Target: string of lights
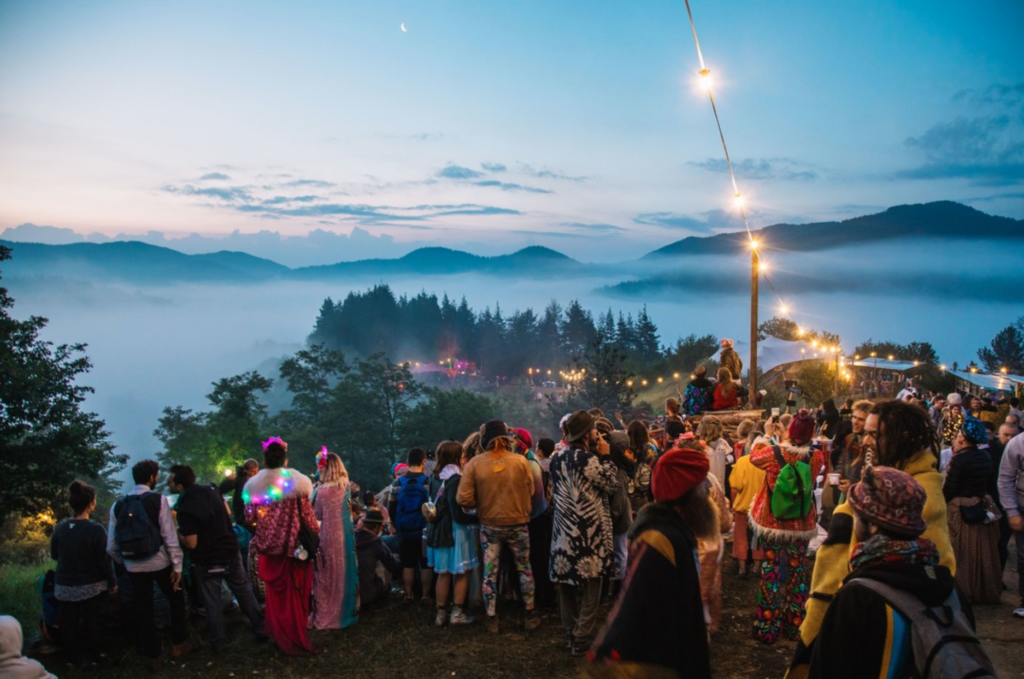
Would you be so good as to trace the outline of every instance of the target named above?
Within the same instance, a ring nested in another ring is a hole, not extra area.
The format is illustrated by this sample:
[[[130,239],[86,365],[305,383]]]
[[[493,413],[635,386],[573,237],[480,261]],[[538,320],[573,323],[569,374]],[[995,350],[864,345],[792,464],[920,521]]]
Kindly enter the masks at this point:
[[[749,243],[758,267],[758,273],[768,284],[778,303],[778,311],[782,316],[792,320],[790,305],[785,302],[777,291],[768,274],[768,264],[762,260],[758,241],[754,238],[745,209],[745,200],[739,188],[712,90],[711,70],[707,68],[699,40],[689,0],[685,0],[685,3],[700,66],[700,81],[707,92],[722,146],[728,172],[732,185],[734,202],[740,213],[748,238]]]

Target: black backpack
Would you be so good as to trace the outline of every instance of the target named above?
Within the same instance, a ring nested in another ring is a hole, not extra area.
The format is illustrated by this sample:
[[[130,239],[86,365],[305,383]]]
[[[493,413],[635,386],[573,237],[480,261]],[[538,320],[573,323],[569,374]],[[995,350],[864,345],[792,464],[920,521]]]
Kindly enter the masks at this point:
[[[955,679],[997,677],[994,666],[982,647],[966,614],[961,607],[958,592],[954,589],[941,606],[929,607],[913,595],[870,578],[857,578],[849,581],[870,589],[885,599],[890,606],[905,617],[910,623],[912,666],[917,672],[912,675],[924,679]]]
[[[156,554],[162,545],[163,541],[159,525],[159,514],[161,506],[161,496],[153,491],[140,494],[130,494],[119,500],[115,507],[115,541],[122,556],[125,560],[139,560],[146,559]]]

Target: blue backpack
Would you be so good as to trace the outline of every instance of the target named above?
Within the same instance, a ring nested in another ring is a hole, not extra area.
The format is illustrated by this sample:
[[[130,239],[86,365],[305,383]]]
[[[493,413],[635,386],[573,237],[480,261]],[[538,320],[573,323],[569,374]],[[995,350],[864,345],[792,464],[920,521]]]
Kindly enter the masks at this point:
[[[400,533],[407,534],[418,533],[426,527],[426,520],[420,508],[429,500],[428,486],[430,477],[423,475],[412,477],[406,475],[400,477],[397,498],[397,515],[394,519],[395,526]]]
[[[158,523],[161,499],[159,494],[152,492],[127,495],[119,501],[115,507],[115,541],[122,556],[127,560],[140,560],[149,558],[158,552],[163,543]]]

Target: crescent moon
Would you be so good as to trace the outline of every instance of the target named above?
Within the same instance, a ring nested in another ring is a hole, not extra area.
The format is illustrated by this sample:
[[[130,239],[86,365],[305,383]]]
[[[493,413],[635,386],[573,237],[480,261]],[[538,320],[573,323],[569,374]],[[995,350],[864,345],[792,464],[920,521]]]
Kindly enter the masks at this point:
[[[400,28],[402,32],[407,32],[407,30],[404,24],[404,22],[403,21],[400,25]]]

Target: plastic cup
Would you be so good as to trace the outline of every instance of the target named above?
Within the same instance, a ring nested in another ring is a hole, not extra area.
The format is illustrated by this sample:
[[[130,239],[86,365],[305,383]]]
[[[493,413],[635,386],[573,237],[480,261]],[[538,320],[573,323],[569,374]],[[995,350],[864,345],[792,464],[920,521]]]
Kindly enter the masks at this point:
[[[841,478],[841,474],[837,472],[827,473],[827,480],[829,485],[834,486],[838,486]]]

